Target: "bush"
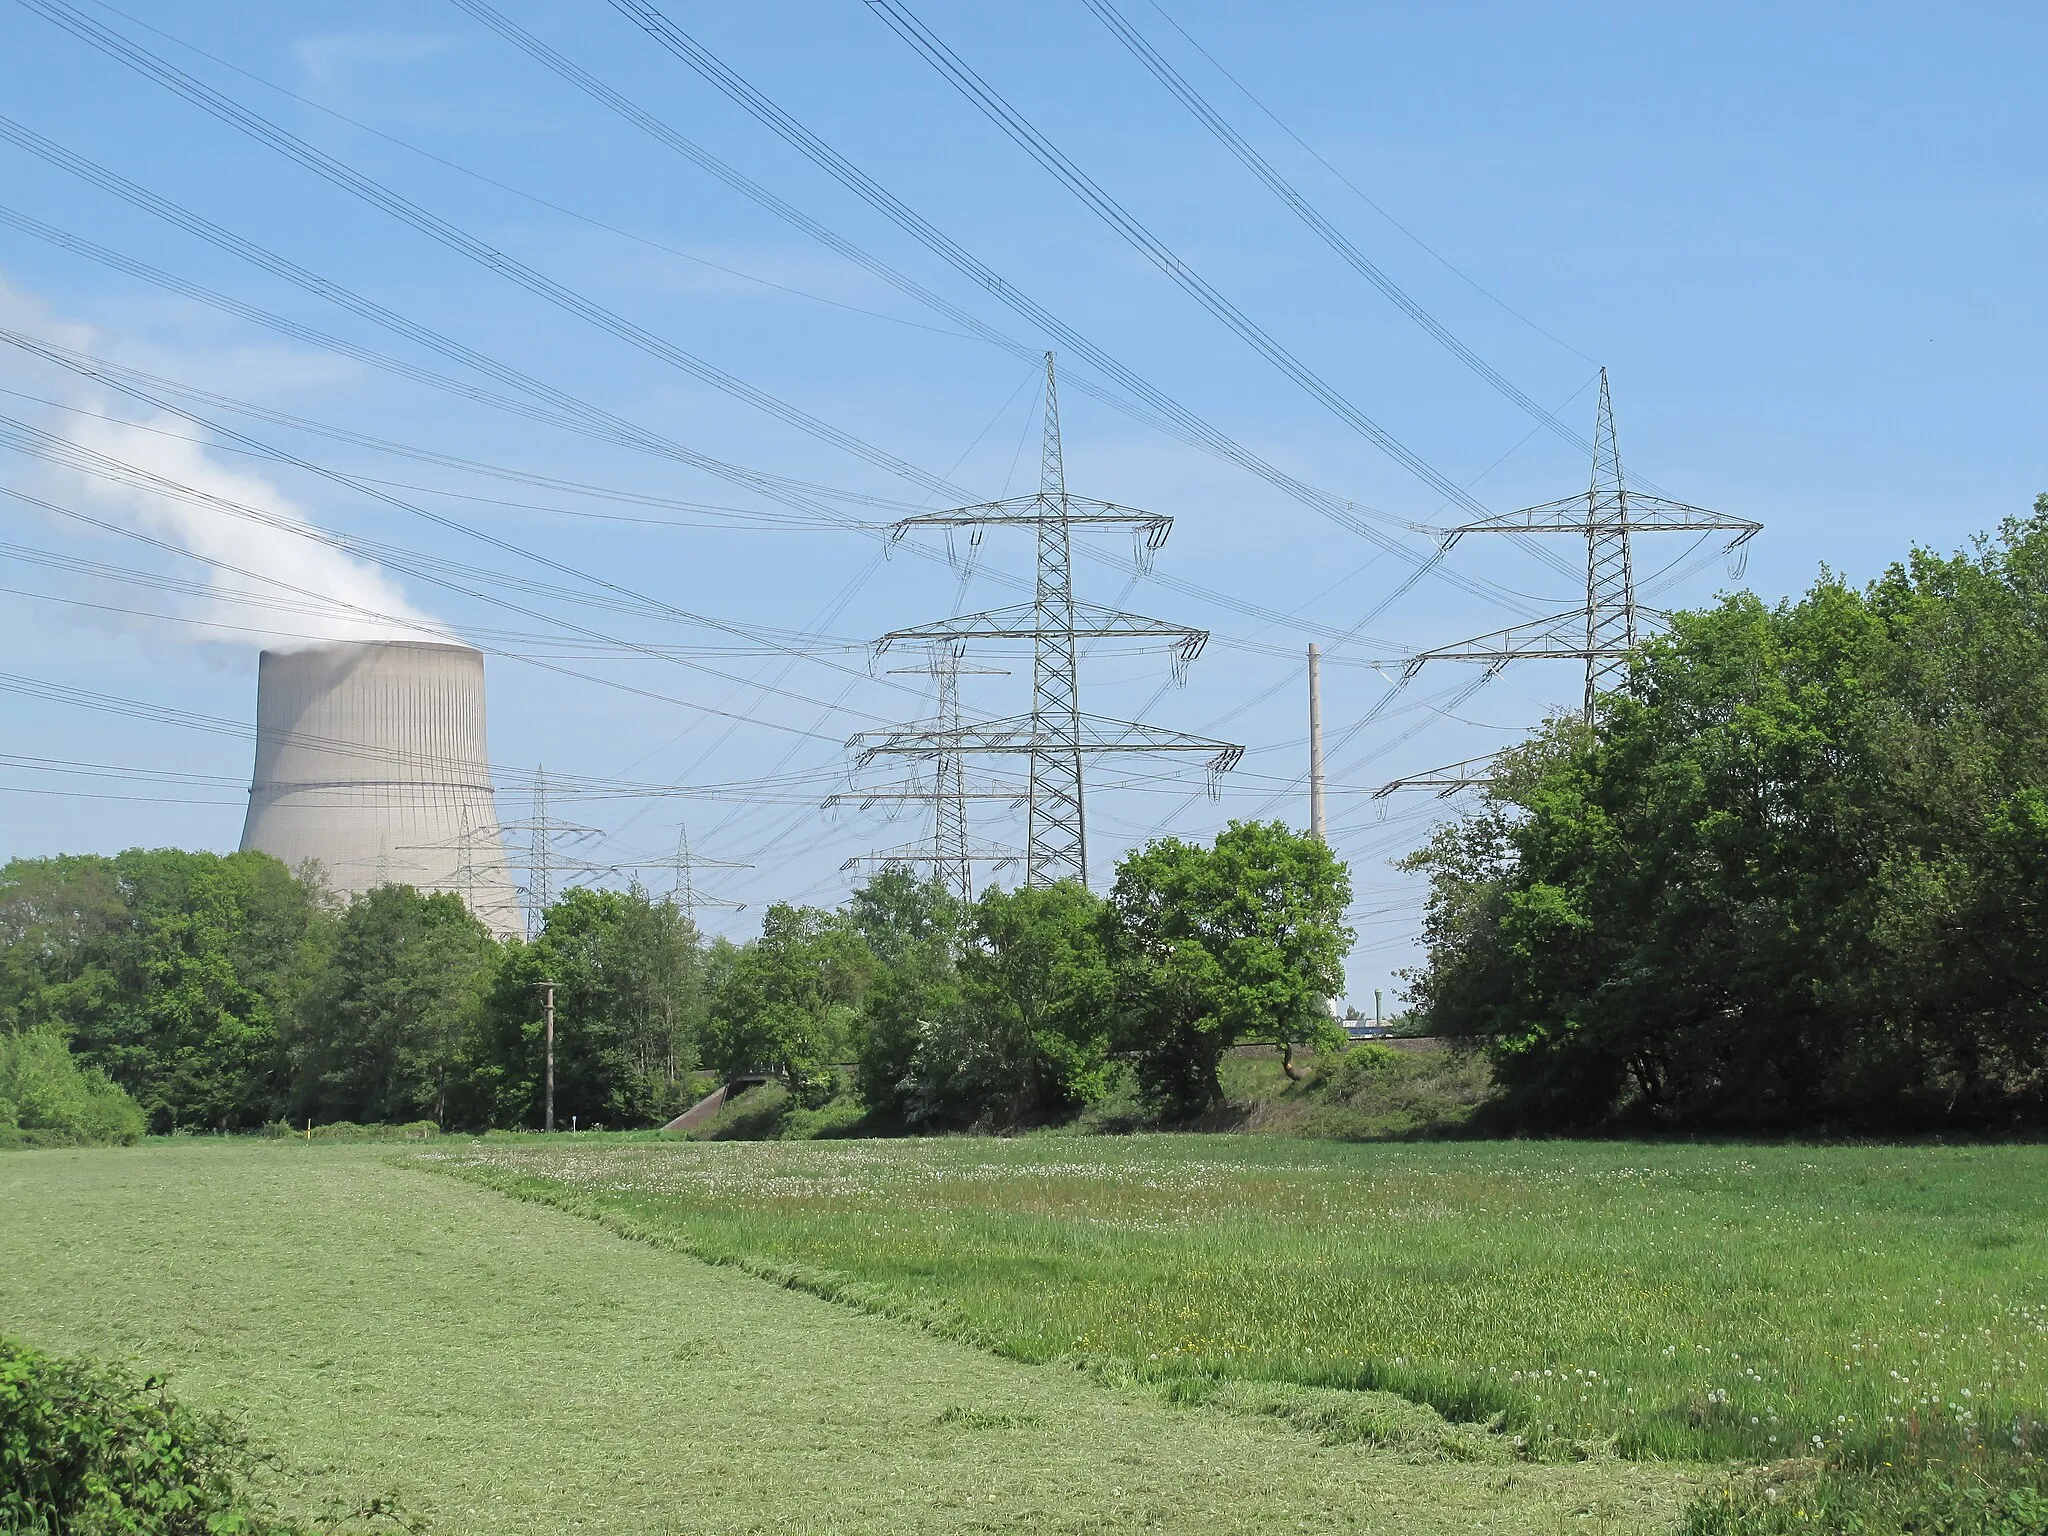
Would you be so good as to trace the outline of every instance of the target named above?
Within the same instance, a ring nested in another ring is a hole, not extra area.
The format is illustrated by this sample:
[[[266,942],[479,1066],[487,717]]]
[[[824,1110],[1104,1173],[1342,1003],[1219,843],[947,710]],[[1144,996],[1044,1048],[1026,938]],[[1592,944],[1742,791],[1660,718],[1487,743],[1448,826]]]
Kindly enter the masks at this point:
[[[0,1146],[132,1145],[146,1128],[143,1112],[130,1096],[98,1070],[79,1066],[63,1038],[52,1029],[40,1029],[0,1038]]]
[[[181,1407],[167,1394],[160,1378],[135,1379],[117,1368],[55,1359],[0,1335],[0,1531],[31,1533],[122,1536],[273,1536],[298,1529],[265,1509],[247,1486],[254,1457],[224,1423]]]

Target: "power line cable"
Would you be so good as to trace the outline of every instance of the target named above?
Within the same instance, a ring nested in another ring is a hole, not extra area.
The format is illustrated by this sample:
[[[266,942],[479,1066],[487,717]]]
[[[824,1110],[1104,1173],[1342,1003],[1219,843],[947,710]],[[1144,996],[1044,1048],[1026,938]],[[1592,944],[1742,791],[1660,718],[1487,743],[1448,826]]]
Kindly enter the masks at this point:
[[[1282,119],[1236,75],[1155,0],[1147,0],[1153,10],[1243,96],[1290,139],[1336,179],[1403,236],[1458,279],[1525,326],[1586,363],[1597,365],[1597,360],[1563,340],[1493,293],[1429,244],[1351,180]]]
[[[469,167],[299,93],[101,0],[92,0],[101,9],[192,54],[315,111],[458,174],[575,221],[698,266],[815,303],[918,330],[968,340],[985,339],[847,303],[734,268],[599,219]]]
[[[19,0],[56,25],[227,124],[450,249],[622,341],[830,445],[942,496],[967,497],[970,493],[737,377],[468,233],[210,87],[153,52],[88,17],[63,0]]]
[[[983,114],[1136,249],[1215,317],[1303,390],[1441,496],[1475,516],[1488,516],[1485,506],[1393,436],[1255,322],[1094,181],[897,0],[865,0],[869,7]],[[614,4],[644,8],[634,0],[614,0]],[[54,0],[24,0],[28,3],[50,3]]]
[[[628,19],[797,150],[983,290],[1016,312],[1125,391],[1120,395],[1079,376],[1074,383],[1085,392],[1175,438],[1234,463],[1351,532],[1481,598],[1518,611],[1527,606],[1487,582],[1444,566],[1442,552],[1421,552],[1373,526],[1375,520],[1412,532],[1417,525],[1311,486],[1256,455],[1123,364],[993,270],[815,135],[644,0],[611,0]],[[905,291],[965,324],[980,324],[754,186],[495,11],[482,0],[452,0],[552,70],[737,189]],[[1002,336],[998,343],[1015,352],[1023,345]]]

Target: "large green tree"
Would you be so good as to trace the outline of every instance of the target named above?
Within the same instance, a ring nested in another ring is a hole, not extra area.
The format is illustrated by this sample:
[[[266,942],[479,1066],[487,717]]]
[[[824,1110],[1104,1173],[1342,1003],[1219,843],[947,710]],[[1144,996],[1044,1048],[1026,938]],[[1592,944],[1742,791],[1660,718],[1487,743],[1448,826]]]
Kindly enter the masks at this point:
[[[502,956],[500,946],[454,893],[423,894],[409,885],[386,885],[361,894],[340,915],[331,951],[301,1002],[292,1039],[295,1062],[293,1114],[370,1123],[447,1120],[452,1090],[459,1091],[472,1035],[478,1027],[483,998]]]
[[[852,1061],[860,1008],[875,973],[876,958],[858,929],[842,914],[778,903],[766,910],[761,936],[742,947],[734,956],[710,1005],[706,1061],[728,1076],[761,1070],[782,1076],[800,1102],[814,1104],[831,1096],[834,1065]]]
[[[1431,875],[1426,964],[1413,978],[1415,1002],[1438,1029],[1487,1039],[1512,1111],[1532,1124],[1595,1124],[1624,1115],[1672,1125],[1895,1127],[2037,1114],[2048,1078],[2048,1010],[2039,981],[2048,952],[2048,689],[2048,501],[1968,552],[1943,558],[1921,550],[1861,589],[1826,573],[1801,600],[1768,607],[1746,593],[1674,620],[1669,634],[1647,644],[1592,726],[1558,722],[1508,759],[1477,813],[1443,830],[1411,863]]]
[[[217,854],[135,849],[118,855],[15,861],[0,872],[0,1015],[13,1029],[45,1025],[60,1031],[85,1063],[103,1070],[141,1103],[158,1131],[177,1125],[230,1129],[261,1124],[284,1111],[289,1080],[278,1027],[290,1014],[331,925],[319,886],[261,853]]]
[[[1133,1059],[1145,1096],[1170,1115],[1192,1115],[1222,1102],[1221,1060],[1232,1047],[1252,1041],[1325,1048],[1342,1040],[1327,1001],[1342,992],[1342,963],[1354,936],[1342,921],[1351,894],[1347,870],[1323,842],[1274,822],[1232,822],[1210,848],[1170,837],[1153,841],[1121,862],[1109,901],[1109,935],[1117,976],[1117,1045]]]
[[[662,1122],[684,1106],[687,1074],[697,1065],[703,1011],[700,946],[695,929],[672,900],[655,901],[637,887],[627,892],[574,888],[545,913],[542,932],[531,943],[513,946],[491,983],[468,1096],[459,1105],[459,1118],[484,1124],[538,1126],[544,1118],[545,1041],[543,1001],[546,983],[553,983],[555,1000],[555,1108],[557,1124],[628,1126]]]

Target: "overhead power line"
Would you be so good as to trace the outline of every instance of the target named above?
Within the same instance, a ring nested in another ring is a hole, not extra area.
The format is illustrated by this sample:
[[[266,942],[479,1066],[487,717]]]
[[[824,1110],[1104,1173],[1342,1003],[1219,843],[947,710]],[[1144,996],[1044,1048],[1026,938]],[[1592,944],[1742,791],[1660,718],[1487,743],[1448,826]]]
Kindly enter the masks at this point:
[[[1233,72],[1155,0],[1147,0],[1153,10],[1275,126],[1365,204],[1424,253],[1481,296],[1542,337],[1591,365],[1597,361],[1540,325],[1496,295],[1416,234],[1361,188],[1279,116]]]
[[[105,366],[89,356],[0,327],[0,340],[99,382],[211,432],[426,521],[605,592],[634,601],[667,618],[758,640],[763,632],[690,611],[574,567],[447,516],[416,505],[363,480],[267,444],[185,409],[128,377],[128,370]],[[343,537],[198,491],[9,418],[0,417],[14,428],[17,445],[40,455],[83,464],[88,472],[103,473],[108,465],[145,489],[166,486],[210,504],[323,542],[347,544]],[[411,571],[441,585],[607,643],[643,651],[647,648],[455,584],[415,562]],[[763,648],[795,654],[804,653],[770,640]],[[812,656],[819,664],[845,673],[852,669]],[[371,557],[389,560],[391,551],[382,550]]]
[[[62,0],[20,0],[53,23],[224,122],[465,257],[628,344],[820,440],[938,495],[964,496],[962,489],[741,379],[475,237],[208,86],[159,55],[95,21]]]
[[[679,461],[793,507],[831,517],[836,511],[819,498],[847,494],[724,462],[650,431],[516,369],[371,300],[217,224],[0,114],[0,136],[39,158],[294,285],[431,350],[598,426],[598,436],[609,436],[650,454]],[[258,311],[243,316],[269,325]],[[468,387],[457,385],[456,391],[483,398]],[[325,345],[315,334],[301,337]],[[353,356],[346,343],[337,350]],[[182,292],[175,279],[166,285]]]
[[[898,0],[866,0],[871,9],[992,122],[1160,270],[1289,379],[1438,494],[1475,517],[1487,515],[1485,506],[1392,435],[1249,317],[1100,186],[984,80]]]
[[[975,256],[816,135],[645,0],[612,0],[613,5],[658,43],[833,178],[990,295],[1012,309],[1124,392],[1119,394],[1080,379],[1081,389],[1181,440],[1235,464],[1342,527],[1425,573],[1513,611],[1534,612],[1524,601],[1492,584],[1446,566],[1442,550],[1420,550],[1374,524],[1383,523],[1408,532],[1420,531],[1415,524],[1307,484],[1255,454],[1112,356]],[[453,0],[558,73],[667,143],[681,138],[489,8],[482,0]],[[762,204],[816,235],[816,225],[762,194]],[[908,293],[917,287],[878,264],[868,268]],[[702,166],[706,159],[692,146],[683,152]],[[838,249],[844,244],[827,232],[817,235]],[[1019,344],[1004,338],[1001,344],[1014,351]]]
[[[1348,265],[1477,376],[1564,441],[1587,453],[1592,445],[1470,349],[1370,259],[1273,166],[1137,31],[1110,0],[1083,1],[1125,47],[1263,184]]]

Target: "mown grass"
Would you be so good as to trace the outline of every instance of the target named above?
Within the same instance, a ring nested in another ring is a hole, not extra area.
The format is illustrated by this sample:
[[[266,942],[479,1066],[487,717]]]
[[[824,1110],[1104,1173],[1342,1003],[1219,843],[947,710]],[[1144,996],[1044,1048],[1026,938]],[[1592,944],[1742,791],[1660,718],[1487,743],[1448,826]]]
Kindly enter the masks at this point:
[[[1032,1138],[698,1146],[651,1142],[502,1143],[428,1153],[440,1167],[662,1234],[701,1256],[892,1297],[1022,1361],[1072,1358],[1169,1386],[1184,1401],[1226,1382],[1390,1391],[1463,1421],[1492,1421],[1536,1454],[1605,1443],[1633,1456],[1822,1461],[1946,1446],[2033,1453],[2048,1382],[2048,1149],[2029,1146],[1832,1147],[1526,1143],[1342,1146],[1267,1137]]]
[[[1470,1532],[1653,1532],[1676,1520],[1698,1470],[1618,1462],[1530,1466],[1466,1459],[1441,1422],[1396,1400],[1247,1387],[1233,1414],[1173,1408],[1153,1392],[1108,1390],[1078,1372],[1040,1369],[625,1238],[571,1215],[394,1164],[409,1154],[390,1147],[199,1138],[120,1151],[17,1153],[0,1158],[0,1328],[42,1348],[164,1371],[181,1400],[235,1414],[253,1443],[274,1456],[280,1507],[313,1523],[391,1526],[387,1510],[443,1536],[467,1532],[905,1533],[1384,1532],[1431,1536]],[[632,1141],[558,1136],[550,1157],[606,1156]],[[750,1178],[752,1146],[684,1147]],[[506,1141],[469,1147],[472,1156],[525,1150]]]

